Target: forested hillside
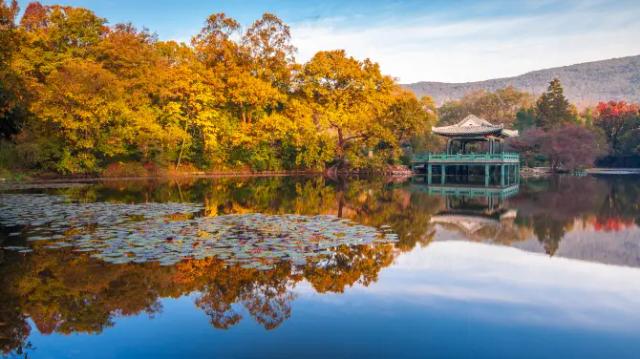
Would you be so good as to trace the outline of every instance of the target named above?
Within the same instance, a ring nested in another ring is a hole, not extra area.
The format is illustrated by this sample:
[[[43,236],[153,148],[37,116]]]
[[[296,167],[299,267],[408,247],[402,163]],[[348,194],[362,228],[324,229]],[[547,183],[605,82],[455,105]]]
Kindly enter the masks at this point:
[[[510,86],[522,91],[538,95],[546,89],[550,81],[557,78],[562,82],[567,98],[579,108],[594,105],[605,99],[633,102],[640,102],[640,55],[579,64],[530,72],[519,76],[475,82],[461,83],[421,82],[403,85],[410,89],[418,96],[428,94],[435,100],[438,105],[450,100],[458,99],[470,92],[481,90],[494,91]]]

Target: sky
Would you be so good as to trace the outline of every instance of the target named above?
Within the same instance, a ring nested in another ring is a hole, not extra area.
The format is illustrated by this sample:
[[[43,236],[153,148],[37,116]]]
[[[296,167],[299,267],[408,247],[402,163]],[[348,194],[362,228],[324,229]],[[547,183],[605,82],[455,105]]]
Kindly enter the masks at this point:
[[[394,77],[401,83],[423,81],[466,82],[513,76],[539,69],[640,54],[640,0],[601,1],[597,0],[442,1],[438,0],[422,1],[284,0],[280,1],[252,0],[67,0],[51,1],[45,0],[44,4],[56,3],[89,8],[112,23],[131,22],[139,28],[145,27],[158,34],[161,40],[187,41],[200,30],[208,14],[223,12],[239,21],[245,29],[265,12],[272,12],[284,20],[291,28],[293,43],[298,49],[296,60],[304,63],[320,50],[345,49],[348,54],[359,59],[369,58],[379,63],[383,72]],[[29,1],[19,0],[23,10]]]

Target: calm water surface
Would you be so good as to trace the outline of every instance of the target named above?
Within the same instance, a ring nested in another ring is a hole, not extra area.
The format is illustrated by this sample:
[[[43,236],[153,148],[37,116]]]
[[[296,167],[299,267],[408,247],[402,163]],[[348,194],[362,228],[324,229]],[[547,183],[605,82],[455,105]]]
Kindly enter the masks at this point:
[[[639,358],[640,350],[640,177],[562,177],[524,181],[518,186],[487,191],[479,188],[426,186],[418,179],[401,182],[374,180],[331,181],[325,178],[204,179],[173,181],[117,181],[13,187],[0,190],[0,354],[11,357],[64,358],[214,357],[219,358],[341,358],[512,357]]]

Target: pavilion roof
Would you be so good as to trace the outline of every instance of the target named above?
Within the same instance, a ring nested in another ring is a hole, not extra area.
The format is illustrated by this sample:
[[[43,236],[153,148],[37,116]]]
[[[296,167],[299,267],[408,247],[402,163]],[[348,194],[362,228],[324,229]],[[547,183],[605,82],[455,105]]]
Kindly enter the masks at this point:
[[[502,124],[498,125],[495,125],[483,119],[471,114],[458,123],[454,125],[439,127],[435,127],[431,130],[437,134],[445,136],[480,136],[493,134],[505,137],[513,137],[518,136],[518,130],[506,130]]]
[[[513,224],[513,220],[517,215],[516,210],[506,210],[503,214],[498,217],[477,216],[469,215],[457,215],[453,213],[437,214],[431,217],[430,223],[439,225],[463,235],[465,239],[477,241],[484,241],[489,240],[500,243],[510,243],[518,240],[521,236]]]

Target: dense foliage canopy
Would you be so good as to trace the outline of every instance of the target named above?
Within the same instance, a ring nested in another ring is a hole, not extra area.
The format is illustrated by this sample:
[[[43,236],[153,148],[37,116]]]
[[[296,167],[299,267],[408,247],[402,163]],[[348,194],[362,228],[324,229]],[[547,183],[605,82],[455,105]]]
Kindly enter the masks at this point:
[[[296,63],[289,27],[273,14],[266,13],[243,31],[239,23],[223,14],[214,14],[208,17],[202,30],[187,44],[159,40],[146,30],[139,30],[130,24],[107,25],[107,20],[84,8],[34,3],[28,5],[20,21],[16,24],[17,6],[3,1],[0,10],[2,53],[0,60],[1,95],[0,100],[0,135],[13,141],[10,150],[5,142],[3,151],[11,151],[22,167],[49,170],[65,174],[99,172],[114,162],[134,162],[166,167],[186,165],[215,170],[236,169],[260,170],[348,168],[380,168],[399,161],[402,144],[429,128],[433,117],[415,96],[402,89],[389,77],[382,75],[377,64],[367,59],[360,61],[349,56],[343,51],[321,51],[305,64]]]

